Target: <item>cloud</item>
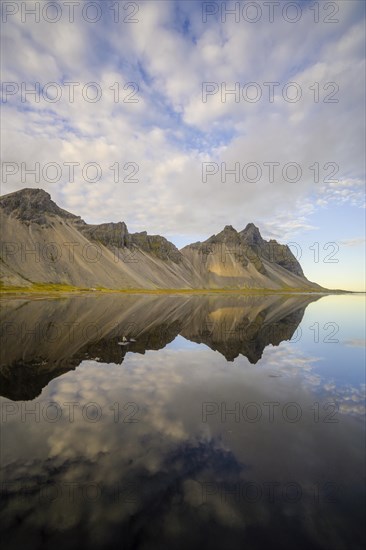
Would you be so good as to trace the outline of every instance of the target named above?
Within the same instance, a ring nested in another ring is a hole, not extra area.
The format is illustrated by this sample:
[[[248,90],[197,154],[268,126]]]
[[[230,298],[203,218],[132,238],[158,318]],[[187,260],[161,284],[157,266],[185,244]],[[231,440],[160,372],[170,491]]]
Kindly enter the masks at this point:
[[[345,239],[340,241],[340,245],[341,244],[344,246],[348,246],[350,247],[364,245],[366,240],[365,237],[355,237],[357,238],[349,239]]]
[[[139,2],[138,24],[113,24],[105,17],[93,25],[84,21],[77,9],[73,24],[63,18],[55,24],[30,20],[22,24],[20,12],[4,25],[4,43],[8,52],[3,69],[4,80],[31,88],[38,81],[42,88],[49,82],[57,83],[63,95],[55,104],[41,97],[37,104],[31,96],[23,104],[20,92],[10,96],[4,106],[4,161],[22,163],[31,168],[37,160],[43,166],[53,161],[63,167],[61,180],[53,183],[42,174],[37,182],[30,174],[22,182],[20,171],[3,185],[2,192],[7,193],[26,186],[44,187],[61,206],[79,214],[90,223],[124,220],[133,231],[147,229],[150,233],[206,235],[216,232],[228,223],[242,228],[251,220],[270,234],[284,238],[316,228],[308,217],[322,208],[338,204],[359,207],[362,199],[364,153],[363,130],[363,25],[357,20],[358,2],[340,3],[339,24],[314,23],[312,11],[304,7],[302,20],[292,25],[278,16],[272,25],[263,20],[254,25],[230,18],[223,24],[217,16],[203,23],[200,3],[168,2]],[[93,183],[84,177],[83,168],[88,162],[98,163],[103,176]],[[258,182],[246,181],[242,175],[247,163],[256,163],[262,174]],[[202,162],[216,162],[220,172],[202,183]],[[295,103],[285,99],[289,82],[296,82],[302,98]],[[245,94],[245,85],[254,81],[262,97],[252,103]],[[285,167],[289,163],[300,165],[301,175],[299,181],[289,181]],[[219,90],[202,102],[203,82],[216,82]],[[96,92],[89,82],[97,82],[102,96],[96,103],[85,100],[85,94]],[[224,168],[231,171],[238,162],[241,174],[239,184],[229,175],[223,183]],[[269,181],[268,162],[279,162],[274,182]],[[137,184],[129,181],[131,163],[138,165]],[[73,182],[64,163],[78,162]],[[239,102],[232,93],[223,99],[221,92],[239,86]],[[268,82],[278,82],[274,89],[273,102],[268,101]],[[75,101],[69,101],[70,89],[66,82],[75,82]],[[328,181],[335,165],[337,182]],[[324,103],[329,97],[338,99],[338,103]],[[119,182],[115,177],[116,162],[119,166]],[[314,180],[317,169],[319,182]]]
[[[350,340],[344,341],[345,345],[353,347],[359,347],[363,348],[366,347],[366,340],[364,339],[354,339]]]

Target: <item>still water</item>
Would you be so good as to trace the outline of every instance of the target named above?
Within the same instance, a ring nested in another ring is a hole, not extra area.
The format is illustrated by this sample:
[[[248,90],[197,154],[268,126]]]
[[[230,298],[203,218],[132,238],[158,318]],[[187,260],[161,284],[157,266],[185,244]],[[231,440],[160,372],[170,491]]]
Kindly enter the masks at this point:
[[[1,507],[0,514],[3,548],[61,549],[188,549],[354,549],[363,548],[365,503],[364,484],[364,442],[365,342],[364,295],[319,296],[313,295],[281,296],[196,296],[110,295],[77,296],[58,299],[4,299],[1,303]]]

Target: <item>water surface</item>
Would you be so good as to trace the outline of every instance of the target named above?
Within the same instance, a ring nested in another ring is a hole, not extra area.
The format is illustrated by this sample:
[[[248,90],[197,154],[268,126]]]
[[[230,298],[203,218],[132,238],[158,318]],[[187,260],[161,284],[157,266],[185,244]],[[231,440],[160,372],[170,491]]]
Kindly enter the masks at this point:
[[[260,549],[273,546],[283,549],[346,549],[363,547],[364,483],[364,296],[337,296],[302,295],[290,296],[199,296],[107,295],[69,297],[60,299],[2,300],[1,323],[2,349],[0,375],[2,419],[1,482],[1,509],[2,539],[6,548],[107,548],[132,549],[165,548]]]

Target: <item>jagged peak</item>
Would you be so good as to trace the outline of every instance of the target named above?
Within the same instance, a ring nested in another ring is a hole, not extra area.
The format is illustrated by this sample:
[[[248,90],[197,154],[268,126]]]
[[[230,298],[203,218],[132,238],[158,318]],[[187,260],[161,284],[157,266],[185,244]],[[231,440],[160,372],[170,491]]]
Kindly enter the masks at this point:
[[[16,199],[23,200],[21,199],[27,200],[25,199],[35,200],[38,198],[45,200],[52,200],[50,194],[44,190],[40,188],[23,188],[23,189],[9,193],[0,197],[0,202],[6,202],[11,199]]]
[[[125,222],[109,222],[96,225],[84,224],[78,229],[87,237],[100,242],[108,247],[114,247],[121,248],[128,247],[130,243],[129,233]]]
[[[131,243],[138,248],[154,255],[163,260],[171,260],[176,263],[182,262],[182,254],[174,244],[164,237],[159,235],[148,235],[146,231],[142,231],[142,232],[130,234]]]
[[[205,241],[206,243],[217,242],[223,242],[230,241],[234,239],[237,240],[238,236],[238,234],[236,230],[230,225],[226,225],[223,230],[215,235],[211,236],[210,238]]]
[[[50,214],[64,218],[68,218],[76,220],[81,220],[81,218],[67,211],[62,209],[51,199],[51,195],[43,189],[35,188],[25,188],[0,197],[0,205],[7,214],[14,216],[23,222],[30,223],[46,224],[47,222],[45,215]]]
[[[256,226],[252,223],[248,223],[246,227],[239,233],[242,238],[244,239],[247,244],[254,245],[258,245],[263,243],[264,242],[259,230],[257,226]]]
[[[256,232],[260,233],[259,230],[259,229],[255,224],[250,222],[246,226],[241,232],[242,233]]]

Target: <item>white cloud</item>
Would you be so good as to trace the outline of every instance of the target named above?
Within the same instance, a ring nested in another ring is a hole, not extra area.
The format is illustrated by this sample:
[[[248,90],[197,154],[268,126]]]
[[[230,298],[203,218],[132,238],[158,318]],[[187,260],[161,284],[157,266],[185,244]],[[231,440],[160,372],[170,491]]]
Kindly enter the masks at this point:
[[[321,207],[348,203],[358,207],[362,199],[364,153],[363,130],[363,80],[362,24],[357,21],[358,2],[341,2],[338,25],[312,23],[313,12],[304,9],[302,21],[292,25],[278,18],[271,25],[264,21],[257,24],[237,23],[231,17],[225,25],[213,18],[206,24],[202,23],[200,6],[178,2],[141,2],[137,24],[88,24],[77,15],[75,23],[21,23],[19,14],[4,25],[4,43],[9,53],[3,71],[5,81],[34,83],[59,82],[63,94],[60,102],[20,103],[18,93],[4,105],[4,161],[34,163],[63,162],[100,163],[104,177],[94,184],[84,180],[79,169],[74,183],[68,181],[68,171],[64,169],[60,183],[49,183],[42,177],[38,183],[30,177],[23,183],[18,174],[3,185],[3,194],[27,186],[44,187],[62,207],[72,209],[90,222],[125,220],[131,229],[167,234],[212,234],[228,223],[240,228],[252,220],[269,233],[289,238],[296,232],[315,229],[307,217]],[[202,161],[226,162],[228,168],[238,163],[256,162],[262,167],[264,176],[258,183],[221,183],[219,175],[202,184]],[[264,96],[256,104],[241,100],[237,104],[230,95],[224,104],[219,93],[202,103],[202,84],[206,82],[227,83],[227,87],[256,81]],[[122,168],[129,162],[138,163],[138,183],[114,182],[111,167],[116,161],[120,164],[122,180],[130,172]],[[82,86],[91,81],[99,83],[103,96],[98,103],[89,103],[81,97]],[[285,101],[280,90],[290,81],[296,81],[302,90],[302,99],[296,103]],[[303,172],[299,182],[286,182],[281,171],[287,162],[298,162]],[[139,84],[138,103],[122,102],[131,91],[122,89],[128,81]],[[269,183],[263,162],[281,163],[275,183]],[[327,82],[336,82],[338,103],[324,103],[323,99],[333,88],[322,89]],[[330,162],[338,164],[337,183],[321,183],[331,170],[323,167]],[[68,101],[64,81],[79,82],[74,103]],[[268,89],[264,82],[279,81],[273,104],[268,101]],[[314,103],[314,92],[308,86],[319,81],[320,103]],[[120,82],[120,102],[115,104],[112,86]],[[312,166],[319,161],[320,182],[315,184]],[[182,26],[185,19],[189,21],[188,30]]]
[[[357,238],[349,239],[345,239],[340,241],[341,244],[345,246],[358,246],[362,245],[364,246],[366,241],[365,237],[355,237]]]

